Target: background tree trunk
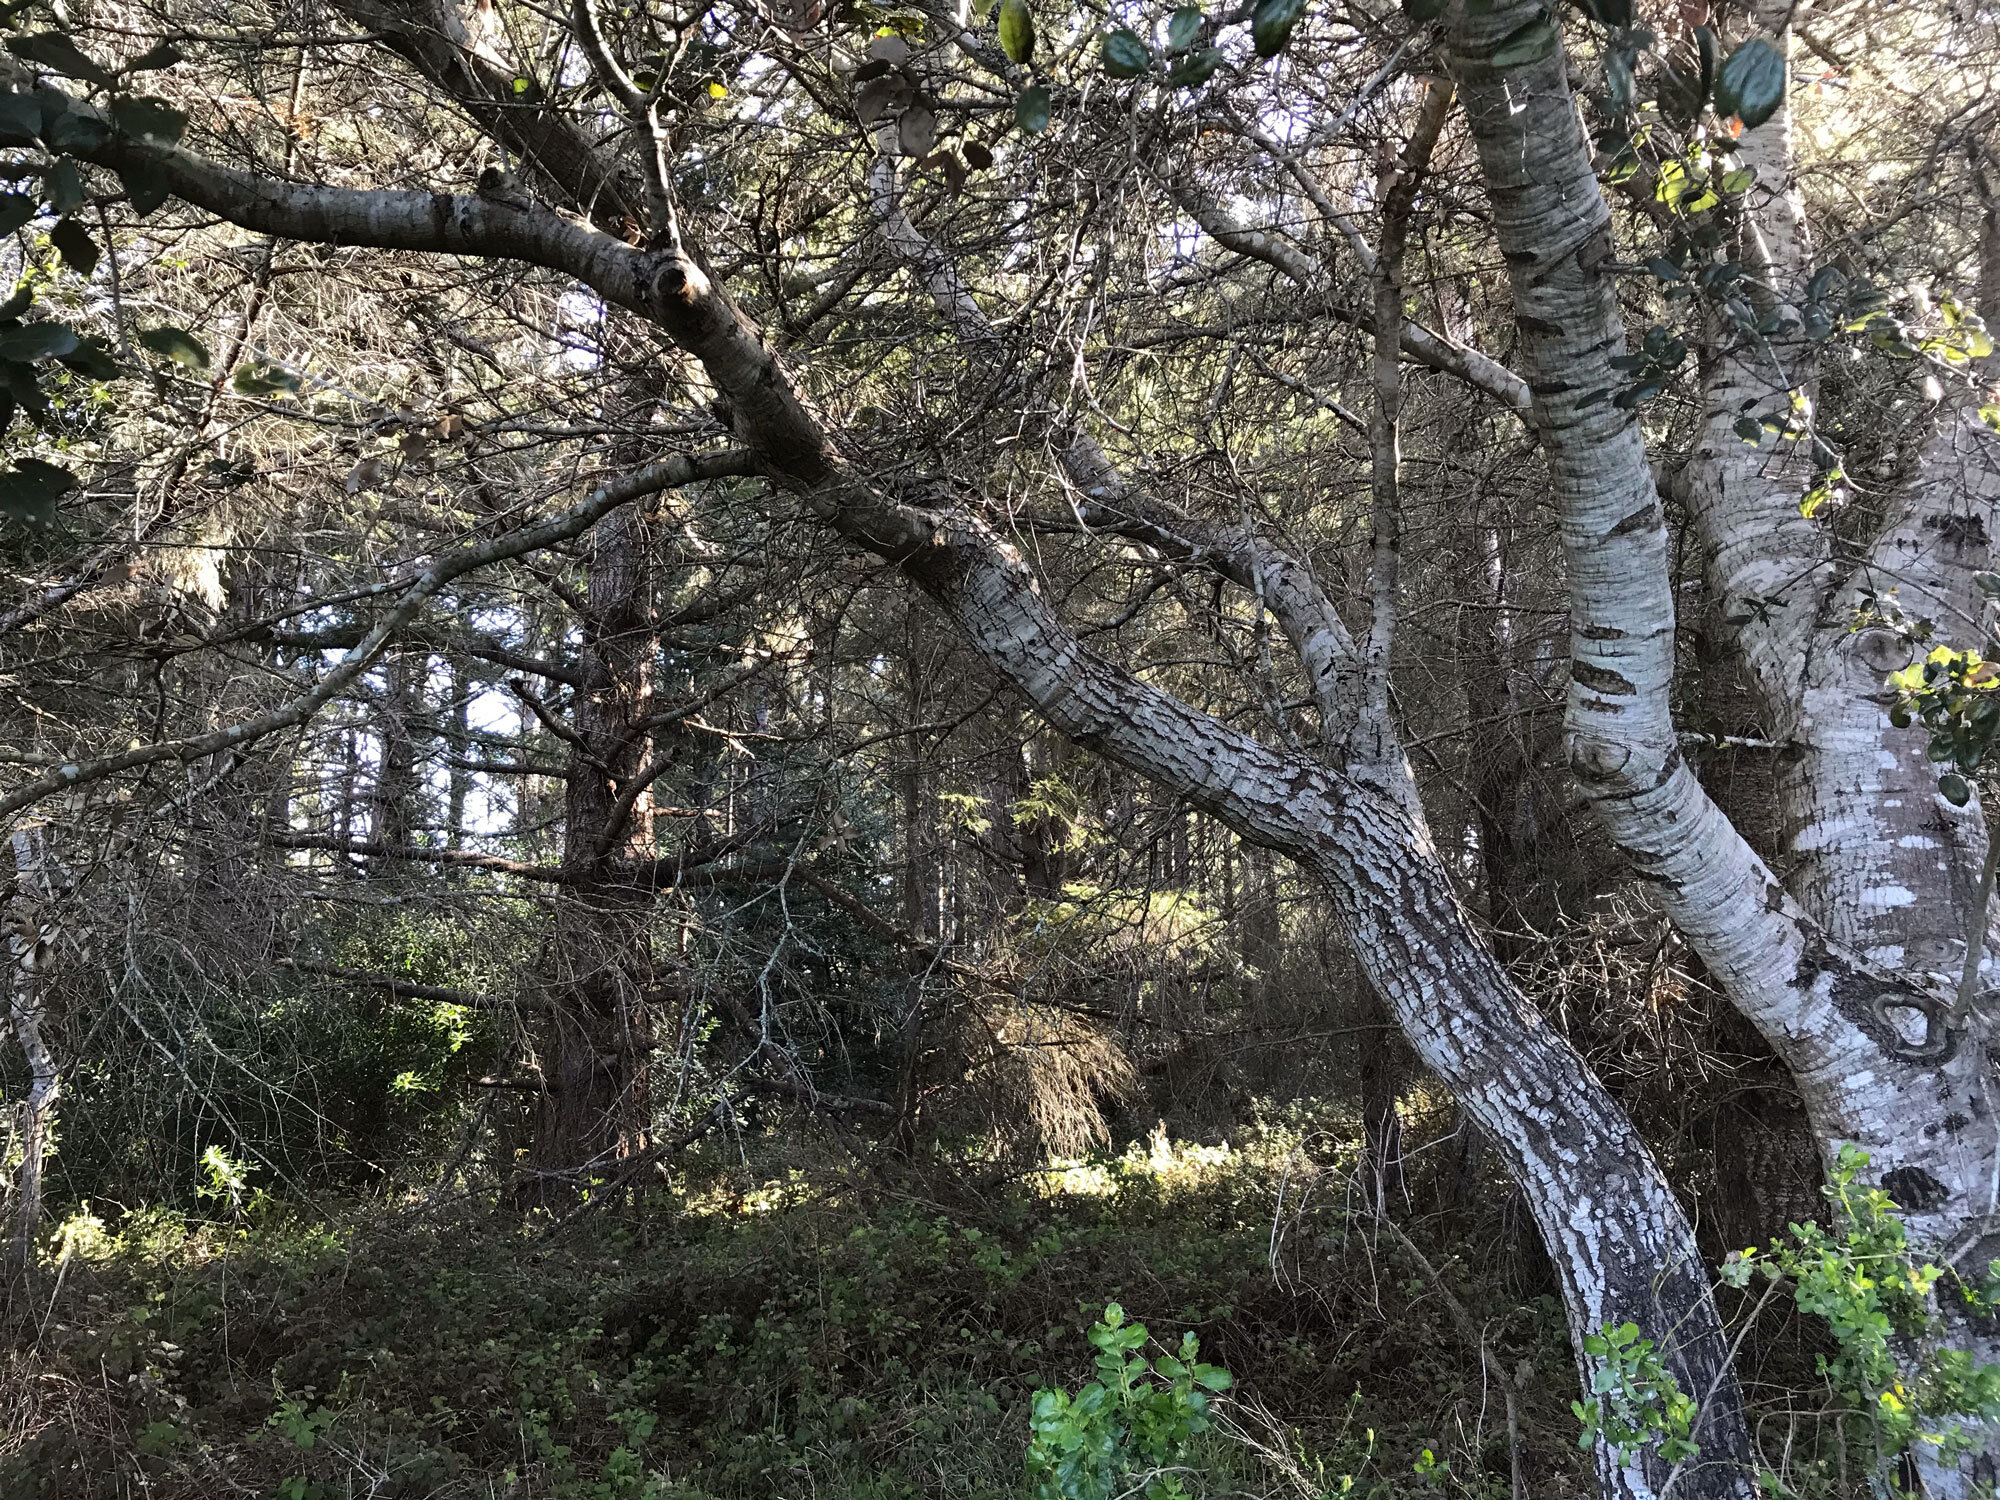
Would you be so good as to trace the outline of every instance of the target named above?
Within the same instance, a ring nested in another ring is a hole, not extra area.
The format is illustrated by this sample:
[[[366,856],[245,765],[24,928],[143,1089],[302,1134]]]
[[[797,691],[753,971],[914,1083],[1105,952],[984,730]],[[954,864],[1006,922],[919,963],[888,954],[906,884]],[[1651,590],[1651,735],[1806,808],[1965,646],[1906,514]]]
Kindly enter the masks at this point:
[[[615,866],[654,854],[651,790],[623,799],[621,793],[652,759],[653,739],[645,724],[653,705],[652,672],[657,646],[652,538],[643,516],[629,507],[601,522],[592,541],[568,764],[562,865],[567,881],[556,900],[547,1022],[541,1045],[543,1082],[525,1192],[532,1201],[554,1201],[574,1190],[583,1175],[646,1148],[651,1127],[650,1068],[653,1038],[648,998],[654,986],[650,891],[620,876]]]

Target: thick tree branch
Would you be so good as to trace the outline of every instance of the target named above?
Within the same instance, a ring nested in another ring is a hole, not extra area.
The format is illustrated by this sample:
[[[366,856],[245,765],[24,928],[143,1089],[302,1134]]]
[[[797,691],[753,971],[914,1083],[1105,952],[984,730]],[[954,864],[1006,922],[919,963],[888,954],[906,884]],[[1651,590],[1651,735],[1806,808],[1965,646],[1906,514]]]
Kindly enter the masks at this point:
[[[572,209],[613,234],[641,221],[642,200],[610,143],[591,139],[570,119],[555,109],[537,106],[514,85],[521,73],[498,56],[493,38],[473,35],[455,0],[340,0],[340,7],[353,21],[376,32],[386,46],[459,106],[490,136],[520,160],[528,177],[549,201]]]

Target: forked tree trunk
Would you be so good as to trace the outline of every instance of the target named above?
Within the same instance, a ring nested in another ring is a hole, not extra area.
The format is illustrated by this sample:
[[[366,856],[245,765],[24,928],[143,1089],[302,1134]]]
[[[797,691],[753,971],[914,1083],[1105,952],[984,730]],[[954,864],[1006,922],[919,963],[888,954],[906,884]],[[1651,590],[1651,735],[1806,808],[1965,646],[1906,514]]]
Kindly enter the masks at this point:
[[[1477,1120],[1522,1187],[1562,1280],[1575,1356],[1587,1391],[1603,1363],[1582,1342],[1606,1323],[1635,1322],[1654,1339],[1681,1386],[1699,1401],[1704,1462],[1681,1476],[1679,1496],[1747,1496],[1749,1441],[1719,1317],[1688,1223],[1636,1131],[1569,1045],[1522,999],[1481,939],[1428,832],[1401,751],[1336,772],[1309,758],[1272,749],[1134,678],[1082,645],[1045,603],[1022,557],[984,518],[943,493],[916,507],[884,496],[848,466],[775,358],[729,300],[684,258],[664,267],[650,308],[731,402],[740,435],[819,519],[855,547],[890,558],[943,609],[982,658],[1076,744],[1127,766],[1253,842],[1289,855],[1326,891],[1363,969],[1419,1054]],[[1256,536],[1230,537],[1214,563],[1254,582],[1327,692],[1355,679],[1358,653],[1307,568]],[[1607,1496],[1647,1496],[1667,1471],[1650,1452],[1623,1466],[1600,1444],[1596,1466]],[[1080,444],[1071,473],[1096,508],[1140,503]],[[1378,725],[1381,740],[1394,746],[1393,726]]]
[[[1794,300],[1811,270],[1784,113],[1743,137],[1743,158],[1757,171],[1738,248],[1774,333],[1750,338],[1718,323],[1706,390],[1708,427],[1682,480],[1709,550],[1709,577],[1781,741],[1793,748],[1780,775],[1796,897],[1778,880],[1704,792],[1681,754],[1671,715],[1675,609],[1669,540],[1637,419],[1609,399],[1628,380],[1607,362],[1624,351],[1608,212],[1599,193],[1559,48],[1541,60],[1500,68],[1490,59],[1511,30],[1535,24],[1539,6],[1514,3],[1470,17],[1454,27],[1452,68],[1466,96],[1516,304],[1521,356],[1562,519],[1571,593],[1572,679],[1567,723],[1572,768],[1609,833],[1654,889],[1718,982],[1791,1068],[1824,1151],[1854,1141],[1872,1153],[1872,1175],[1902,1208],[1919,1250],[1970,1269],[1999,1253],[1996,1117],[1981,1022],[1968,1033],[1949,1024],[1949,976],[1962,952],[1965,874],[1981,825],[1945,808],[1918,737],[1889,728],[1881,674],[1899,663],[1889,631],[1853,629],[1861,576],[1799,508],[1812,475],[1804,445],[1744,444],[1732,431],[1743,412],[1785,412],[1811,370]],[[1946,617],[1974,602],[1970,571],[1983,562],[1998,485],[1973,462],[1974,435],[1949,420],[1874,545],[1874,563],[1902,585],[1904,609]],[[1957,1344],[1990,1361],[2000,1344],[1945,1309]],[[1926,1475],[1934,1494],[1959,1494],[1972,1477],[1971,1467]],[[1795,6],[1763,0],[1752,9],[1766,25],[1784,25]]]

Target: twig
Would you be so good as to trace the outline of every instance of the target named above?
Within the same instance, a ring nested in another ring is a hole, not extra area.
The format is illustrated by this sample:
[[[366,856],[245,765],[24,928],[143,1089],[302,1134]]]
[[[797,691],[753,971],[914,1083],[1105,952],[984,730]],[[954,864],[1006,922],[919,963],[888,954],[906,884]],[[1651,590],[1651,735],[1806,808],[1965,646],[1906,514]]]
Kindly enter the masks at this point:
[[[1475,1348],[1487,1373],[1499,1386],[1505,1406],[1510,1452],[1510,1479],[1512,1500],[1527,1500],[1522,1460],[1521,1436],[1517,1403],[1512,1381],[1504,1367],[1488,1347],[1483,1332],[1460,1301],[1443,1281],[1424,1254],[1394,1220],[1383,1214],[1376,1219],[1412,1258],[1424,1275],[1427,1283],[1438,1291],[1462,1337]]]

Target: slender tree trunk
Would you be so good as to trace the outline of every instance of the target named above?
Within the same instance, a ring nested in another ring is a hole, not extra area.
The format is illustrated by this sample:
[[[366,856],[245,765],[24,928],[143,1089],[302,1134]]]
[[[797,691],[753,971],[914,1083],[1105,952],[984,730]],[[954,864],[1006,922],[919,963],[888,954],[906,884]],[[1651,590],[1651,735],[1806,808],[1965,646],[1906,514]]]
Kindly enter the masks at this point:
[[[449,711],[452,730],[453,761],[471,760],[469,712],[470,694],[468,680],[455,662],[451,670]],[[456,850],[464,847],[466,829],[465,823],[472,773],[459,764],[453,764],[449,774],[446,819],[446,844],[449,849]]]
[[[385,653],[383,698],[374,721],[379,758],[369,798],[368,835],[371,841],[397,847],[410,845],[418,815],[419,779],[415,726],[422,709],[422,692],[429,656],[421,650],[404,649]],[[397,868],[397,861],[379,861],[384,868]]]
[[[1363,1177],[1371,1209],[1379,1214],[1399,1209],[1406,1191],[1401,1126],[1398,1103],[1405,1080],[1404,1048],[1389,1016],[1364,977],[1356,973],[1356,995],[1360,1002],[1354,1014],[1363,1031],[1360,1050],[1359,1093],[1363,1126]]]
[[[10,1243],[10,1266],[15,1276],[31,1279],[35,1266],[35,1241],[43,1207],[43,1174],[55,1107],[61,1092],[61,1079],[42,1027],[43,987],[42,969],[47,950],[44,914],[49,893],[45,876],[44,832],[39,826],[16,829],[11,840],[15,871],[14,894],[6,913],[10,977],[8,999],[11,1025],[29,1070],[29,1088],[16,1110],[16,1132],[23,1152],[14,1177],[14,1226]]]
[[[934,821],[927,818],[922,759],[924,736],[913,733],[905,740],[905,762],[897,774],[902,826],[901,904],[903,929],[921,941],[941,933],[941,915],[936,908],[938,882],[933,845]],[[922,1065],[930,1007],[930,963],[926,954],[913,947],[905,953],[905,1001],[901,1035],[895,1143],[905,1153],[914,1149],[923,1082]],[[911,600],[905,614],[903,657],[905,725],[913,731],[924,717],[924,678],[917,601]]]
[[[603,521],[593,537],[572,729],[565,808],[563,866],[570,878],[556,900],[549,1016],[541,1045],[543,1086],[524,1195],[529,1202],[559,1201],[595,1171],[645,1148],[651,1126],[650,1065],[653,1042],[649,997],[654,985],[651,893],[619,878],[613,866],[654,853],[651,791],[629,791],[653,758],[653,738],[644,723],[652,709],[652,665],[657,648],[651,530],[641,514],[628,507]]]

